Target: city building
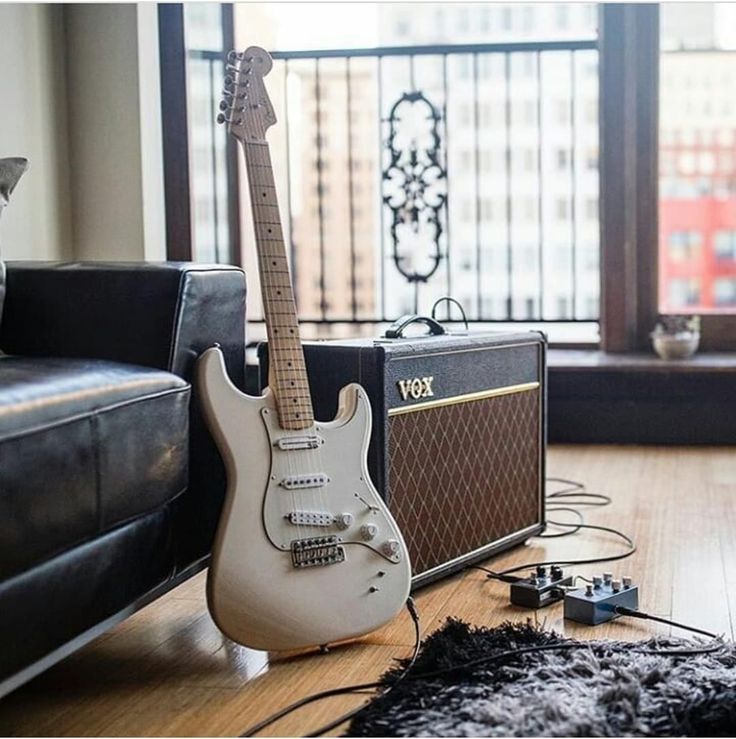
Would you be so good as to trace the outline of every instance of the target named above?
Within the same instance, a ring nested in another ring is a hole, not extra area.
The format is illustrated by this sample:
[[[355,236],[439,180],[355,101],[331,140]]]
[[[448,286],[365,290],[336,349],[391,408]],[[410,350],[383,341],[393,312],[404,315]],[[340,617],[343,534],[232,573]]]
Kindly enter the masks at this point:
[[[699,313],[733,311],[736,307],[736,102],[736,52],[716,49],[718,18],[711,3],[696,6],[688,5],[663,14],[663,46],[674,50],[662,52],[661,60],[660,145],[660,235],[659,290],[661,311]],[[679,29],[681,44],[674,36],[665,34],[667,29]],[[684,33],[687,28],[698,29],[697,33]]]

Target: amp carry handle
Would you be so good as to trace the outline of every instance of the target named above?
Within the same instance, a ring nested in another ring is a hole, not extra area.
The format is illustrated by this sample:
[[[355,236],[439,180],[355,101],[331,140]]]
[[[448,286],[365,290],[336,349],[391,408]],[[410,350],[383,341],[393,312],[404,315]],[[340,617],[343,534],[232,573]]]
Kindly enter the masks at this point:
[[[393,324],[387,328],[384,337],[391,339],[404,338],[403,333],[408,326],[415,323],[420,323],[426,325],[429,330],[426,336],[436,336],[446,334],[446,330],[439,322],[432,318],[416,314],[406,314],[397,319]]]

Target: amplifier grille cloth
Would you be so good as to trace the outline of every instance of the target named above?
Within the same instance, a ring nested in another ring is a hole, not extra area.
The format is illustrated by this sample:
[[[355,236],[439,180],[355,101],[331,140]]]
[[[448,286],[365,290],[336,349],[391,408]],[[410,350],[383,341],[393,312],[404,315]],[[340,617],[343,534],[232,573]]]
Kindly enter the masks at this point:
[[[407,542],[415,575],[463,555],[540,521],[539,502],[539,412],[540,390],[528,391],[400,414],[389,418],[389,506]]]

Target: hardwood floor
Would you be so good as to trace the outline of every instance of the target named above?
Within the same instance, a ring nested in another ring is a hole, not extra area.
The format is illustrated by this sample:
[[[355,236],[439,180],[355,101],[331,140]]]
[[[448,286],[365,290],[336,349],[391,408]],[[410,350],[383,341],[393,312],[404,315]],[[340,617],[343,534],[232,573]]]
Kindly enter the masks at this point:
[[[328,653],[272,657],[234,645],[221,636],[206,611],[203,573],[165,596],[0,702],[0,735],[235,735],[288,703],[318,690],[377,678],[395,659],[407,655],[412,644],[412,625],[404,612],[386,627],[358,643],[335,648]],[[641,589],[640,608],[734,638],[736,609],[736,454],[732,448],[569,447],[551,448],[547,473],[586,482],[589,491],[606,493],[614,498],[610,507],[586,511],[587,521],[620,528],[635,538],[639,550],[625,562],[575,568],[575,574],[591,575],[606,569],[632,576]],[[573,637],[643,639],[654,633],[670,633],[669,627],[649,622],[620,620],[594,628],[563,621],[561,604],[535,613],[508,605],[506,584],[488,581],[481,571],[471,570],[417,592],[424,635],[438,628],[449,615],[482,625],[532,618]],[[563,539],[537,540],[491,561],[498,569],[537,559],[597,556],[621,551],[622,545],[604,533],[582,533]],[[288,736],[305,734],[364,700],[365,696],[332,698],[305,708],[273,725],[265,734]]]

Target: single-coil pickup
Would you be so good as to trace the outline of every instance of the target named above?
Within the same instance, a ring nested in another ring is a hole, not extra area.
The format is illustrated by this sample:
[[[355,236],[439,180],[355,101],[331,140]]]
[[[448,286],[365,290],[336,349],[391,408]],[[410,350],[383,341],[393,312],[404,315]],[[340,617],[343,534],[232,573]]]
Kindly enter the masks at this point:
[[[290,513],[287,517],[290,523],[296,525],[303,525],[320,526],[324,527],[332,525],[335,519],[333,515],[325,512],[309,511],[295,511]]]
[[[296,475],[288,476],[281,481],[280,485],[288,490],[313,488],[324,487],[329,481],[328,475],[321,473],[314,473],[312,474]]]
[[[318,448],[322,442],[321,438],[317,436],[284,436],[276,442],[277,447],[284,451],[311,450]]]

